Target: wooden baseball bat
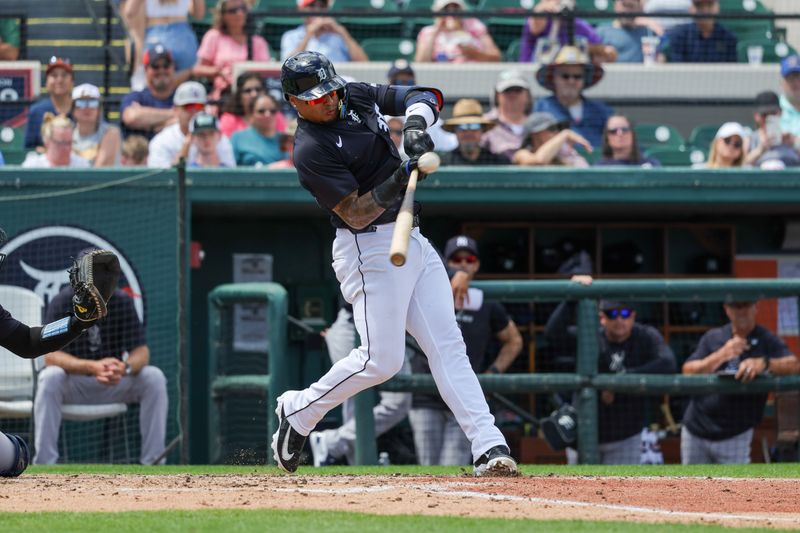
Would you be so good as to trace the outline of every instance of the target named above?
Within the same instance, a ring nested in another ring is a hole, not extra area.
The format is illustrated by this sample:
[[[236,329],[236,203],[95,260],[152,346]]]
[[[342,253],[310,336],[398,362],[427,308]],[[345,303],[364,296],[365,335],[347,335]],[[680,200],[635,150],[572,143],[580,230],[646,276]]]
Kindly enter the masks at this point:
[[[413,222],[413,217],[414,199],[418,176],[418,170],[414,169],[411,173],[404,197],[399,211],[396,220],[390,247],[390,260],[392,264],[399,267],[405,265]]]

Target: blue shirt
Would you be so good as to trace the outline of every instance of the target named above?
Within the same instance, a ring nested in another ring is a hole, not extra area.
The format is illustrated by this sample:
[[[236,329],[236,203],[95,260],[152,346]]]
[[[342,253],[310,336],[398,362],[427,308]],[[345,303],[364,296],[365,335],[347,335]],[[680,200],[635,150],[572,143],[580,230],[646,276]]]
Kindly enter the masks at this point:
[[[616,49],[618,54],[617,62],[626,63],[643,63],[643,57],[641,43],[641,38],[653,34],[646,26],[638,26],[631,28],[615,27],[610,24],[598,26],[596,31],[602,40],[603,44],[610,45]]]
[[[41,128],[44,114],[48,112],[56,114],[55,108],[49,96],[48,95],[31,105],[28,114],[28,119],[25,132],[25,142],[24,147],[28,149],[32,149],[43,145],[41,134]]]
[[[339,34],[332,32],[326,32],[317,37],[312,37],[306,45],[305,50],[318,52],[326,56],[332,63],[343,62],[349,62],[351,59],[348,49],[344,40]],[[288,31],[283,34],[281,41],[281,60],[287,59],[292,52],[297,48],[304,38],[306,33],[306,29],[305,25],[301,25],[296,28]]]
[[[124,97],[120,106],[120,118],[124,113],[125,109],[135,101],[142,106],[163,109],[170,109],[173,105],[173,94],[165,99],[156,98],[150,91],[148,87],[140,91],[131,92]],[[124,139],[131,135],[140,135],[150,140],[156,135],[156,130],[136,130],[127,127],[125,123],[121,119],[121,131]]]
[[[689,23],[674,27],[666,35],[659,47],[659,51],[665,54],[670,62],[718,63],[723,62],[737,62],[737,40],[734,34],[718,23],[715,23],[713,32],[709,38],[704,38],[699,31],[696,23]]]
[[[277,133],[271,137],[266,137],[251,126],[245,129],[235,132],[231,137],[231,141],[237,166],[253,166],[259,163],[265,165],[285,158],[285,154],[280,150],[278,140],[280,134]]]
[[[547,112],[551,114],[560,122],[568,122],[571,129],[584,137],[595,147],[601,146],[603,131],[608,118],[612,113],[612,109],[602,102],[582,97],[583,107],[583,116],[580,123],[575,121],[567,108],[560,104],[554,95],[543,99],[537,99],[534,110],[538,112]]]

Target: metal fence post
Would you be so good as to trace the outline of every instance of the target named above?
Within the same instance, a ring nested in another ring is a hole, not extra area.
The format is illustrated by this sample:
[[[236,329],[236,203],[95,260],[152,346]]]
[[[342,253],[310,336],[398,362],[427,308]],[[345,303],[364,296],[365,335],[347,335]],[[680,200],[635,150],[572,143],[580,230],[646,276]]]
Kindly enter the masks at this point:
[[[357,394],[352,400],[355,404],[354,414],[356,425],[355,462],[358,465],[373,465],[377,464],[377,448],[374,421],[373,410],[375,403],[375,389],[371,387]],[[361,343],[356,335],[356,347]]]
[[[588,381],[597,374],[598,356],[599,349],[597,336],[598,326],[598,314],[596,300],[581,299],[578,303],[577,318],[577,359],[576,370],[579,375]],[[578,414],[578,447],[580,462],[584,464],[597,464],[599,460],[598,444],[597,399],[597,390],[590,386],[585,386],[579,390],[577,410]]]

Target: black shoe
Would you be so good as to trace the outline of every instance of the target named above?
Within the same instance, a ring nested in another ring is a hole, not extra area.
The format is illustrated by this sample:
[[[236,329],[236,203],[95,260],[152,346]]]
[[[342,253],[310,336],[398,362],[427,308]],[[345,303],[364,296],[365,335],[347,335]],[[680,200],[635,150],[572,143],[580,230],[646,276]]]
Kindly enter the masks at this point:
[[[480,456],[478,460],[474,462],[474,472],[475,476],[515,476],[519,473],[516,461],[510,455],[510,451],[507,446],[499,445],[491,448],[486,452]]]
[[[30,456],[27,444],[21,437],[11,434],[6,434],[15,448],[15,458],[11,468],[6,471],[0,471],[0,477],[17,477],[26,469],[29,463]]]
[[[302,451],[306,440],[306,436],[301,435],[291,427],[284,413],[282,404],[280,401],[276,410],[279,421],[279,427],[277,432],[273,435],[272,444],[272,448],[276,462],[280,468],[287,472],[293,473],[297,470],[300,460]]]

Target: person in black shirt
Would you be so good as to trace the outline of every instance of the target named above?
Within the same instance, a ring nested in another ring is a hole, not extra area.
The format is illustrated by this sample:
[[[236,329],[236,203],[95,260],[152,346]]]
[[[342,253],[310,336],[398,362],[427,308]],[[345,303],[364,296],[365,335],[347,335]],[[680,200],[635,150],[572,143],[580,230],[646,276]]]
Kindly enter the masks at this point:
[[[505,156],[492,153],[487,149],[480,146],[481,136],[494,126],[494,122],[484,118],[481,104],[475,99],[460,99],[454,104],[453,117],[444,122],[443,129],[456,135],[459,145],[452,151],[440,153],[441,165],[506,165],[511,163]]]
[[[780,338],[756,323],[757,303],[752,301],[729,301],[722,306],[731,323],[724,326],[709,330],[701,338],[697,347],[684,364],[682,370],[684,374],[705,374],[716,373],[729,376],[746,383],[763,374],[789,375],[800,372],[800,362]],[[767,398],[767,394],[739,395],[708,394],[693,397],[684,415],[681,436],[681,455],[683,464],[742,464],[749,463],[753,429],[761,420]]]

